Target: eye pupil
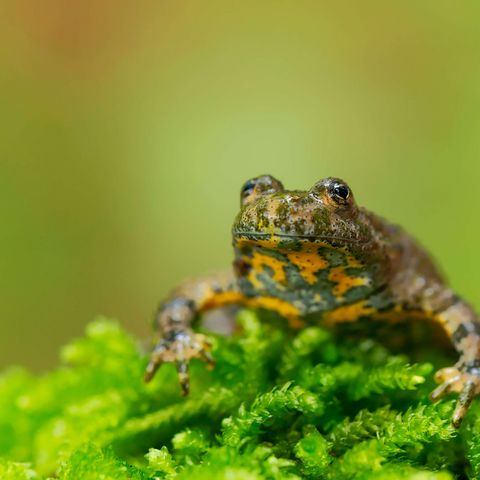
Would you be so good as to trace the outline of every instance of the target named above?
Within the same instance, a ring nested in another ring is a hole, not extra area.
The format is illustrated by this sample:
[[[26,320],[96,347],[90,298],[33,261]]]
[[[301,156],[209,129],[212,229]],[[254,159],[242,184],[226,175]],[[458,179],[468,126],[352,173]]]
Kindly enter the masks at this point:
[[[344,200],[346,200],[347,199],[349,195],[349,190],[347,186],[339,184],[341,185],[335,185],[333,189],[333,193],[337,196]]]

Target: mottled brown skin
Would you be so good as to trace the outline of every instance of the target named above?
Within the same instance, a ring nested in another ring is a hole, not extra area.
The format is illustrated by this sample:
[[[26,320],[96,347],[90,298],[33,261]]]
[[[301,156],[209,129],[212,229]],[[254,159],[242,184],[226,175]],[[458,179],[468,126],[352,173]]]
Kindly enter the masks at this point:
[[[437,371],[435,378],[439,385],[430,396],[435,401],[451,391],[460,393],[453,419],[454,426],[459,425],[474,397],[480,393],[480,322],[472,307],[449,288],[426,251],[402,229],[357,206],[349,186],[340,179],[327,178],[318,182],[308,191],[287,191],[276,178],[266,175],[250,180],[242,187],[241,208],[232,228],[235,258],[233,271],[188,282],[176,289],[160,307],[156,316],[156,323],[161,339],[154,349],[144,378],[149,381],[162,362],[174,362],[177,366],[183,394],[189,393],[188,363],[191,358],[201,358],[213,366],[207,338],[191,331],[191,323],[197,315],[212,308],[233,304],[270,309],[286,317],[293,328],[301,328],[308,319],[314,318],[325,325],[356,321],[363,318],[389,321],[407,318],[432,320],[441,326],[459,354],[459,360],[454,366]]]

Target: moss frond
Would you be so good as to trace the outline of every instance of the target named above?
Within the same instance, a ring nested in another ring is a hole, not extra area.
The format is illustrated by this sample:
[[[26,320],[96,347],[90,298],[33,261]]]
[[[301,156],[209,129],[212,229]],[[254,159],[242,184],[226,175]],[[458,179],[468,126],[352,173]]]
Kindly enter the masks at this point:
[[[201,361],[193,361],[191,367],[191,395],[181,398],[175,367],[164,364],[151,384],[146,385],[141,378],[148,358],[138,352],[137,342],[114,321],[100,318],[88,326],[84,337],[72,342],[61,351],[60,367],[46,374],[37,376],[13,367],[0,375],[0,479],[12,480],[59,478],[63,480],[86,479],[194,479],[270,480],[327,479],[381,480],[385,479],[442,480],[480,476],[480,427],[478,407],[475,403],[459,433],[451,427],[452,400],[431,405],[421,384],[431,377],[432,367],[429,363],[410,364],[407,356],[395,356],[370,339],[353,344],[317,327],[310,327],[295,334],[267,322],[256,312],[246,310],[239,313],[240,332],[230,337],[214,336],[214,352],[218,367],[210,372]]]

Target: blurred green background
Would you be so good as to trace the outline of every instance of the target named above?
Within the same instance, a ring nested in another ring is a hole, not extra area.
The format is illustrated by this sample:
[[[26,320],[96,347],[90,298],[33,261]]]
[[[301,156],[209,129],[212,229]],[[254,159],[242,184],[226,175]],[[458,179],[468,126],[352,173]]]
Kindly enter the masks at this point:
[[[456,289],[480,308],[480,232],[477,191],[480,178],[480,4],[476,2],[362,2],[251,0],[236,2],[205,0],[160,1],[88,0],[77,2],[21,0],[0,2],[0,366],[16,362],[40,370],[54,364],[60,344],[83,331],[83,326],[97,314],[113,316],[142,338],[150,336],[150,318],[162,296],[184,278],[229,266],[231,259],[229,227],[238,208],[239,188],[246,178],[268,172],[280,177],[288,188],[305,188],[326,175],[340,176],[350,182],[360,203],[407,227],[436,255]]]

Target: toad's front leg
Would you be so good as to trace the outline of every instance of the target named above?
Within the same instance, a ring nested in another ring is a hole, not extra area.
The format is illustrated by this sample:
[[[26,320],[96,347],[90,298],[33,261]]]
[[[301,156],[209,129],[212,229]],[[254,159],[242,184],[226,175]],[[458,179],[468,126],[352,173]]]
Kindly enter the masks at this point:
[[[453,416],[453,424],[457,428],[462,421],[473,399],[480,394],[480,322],[472,307],[462,300],[456,299],[449,307],[439,313],[437,317],[451,339],[460,356],[459,360],[454,366],[439,370],[435,375],[435,379],[440,385],[432,392],[431,397],[434,402],[450,392],[458,392],[459,396]]]
[[[189,391],[188,363],[193,358],[199,358],[207,362],[209,366],[214,366],[214,361],[209,352],[210,344],[204,335],[194,333],[191,329],[191,324],[197,312],[194,302],[190,299],[179,297],[162,304],[156,316],[156,323],[160,332],[161,338],[152,351],[150,360],[145,372],[145,382],[150,381],[161,364],[168,362],[175,363],[179,378],[183,395],[187,395]]]
[[[161,304],[155,316],[155,326],[160,335],[160,339],[152,351],[150,360],[145,372],[145,382],[150,381],[159,367],[166,362],[175,363],[177,370],[183,395],[187,395],[189,391],[189,383],[188,364],[192,358],[198,358],[207,362],[209,366],[213,367],[214,361],[210,353],[210,344],[206,336],[192,332],[192,322],[198,314],[209,309],[233,303],[242,303],[242,297],[237,288],[233,274],[223,273],[196,280],[190,281],[175,290],[167,300]]]

